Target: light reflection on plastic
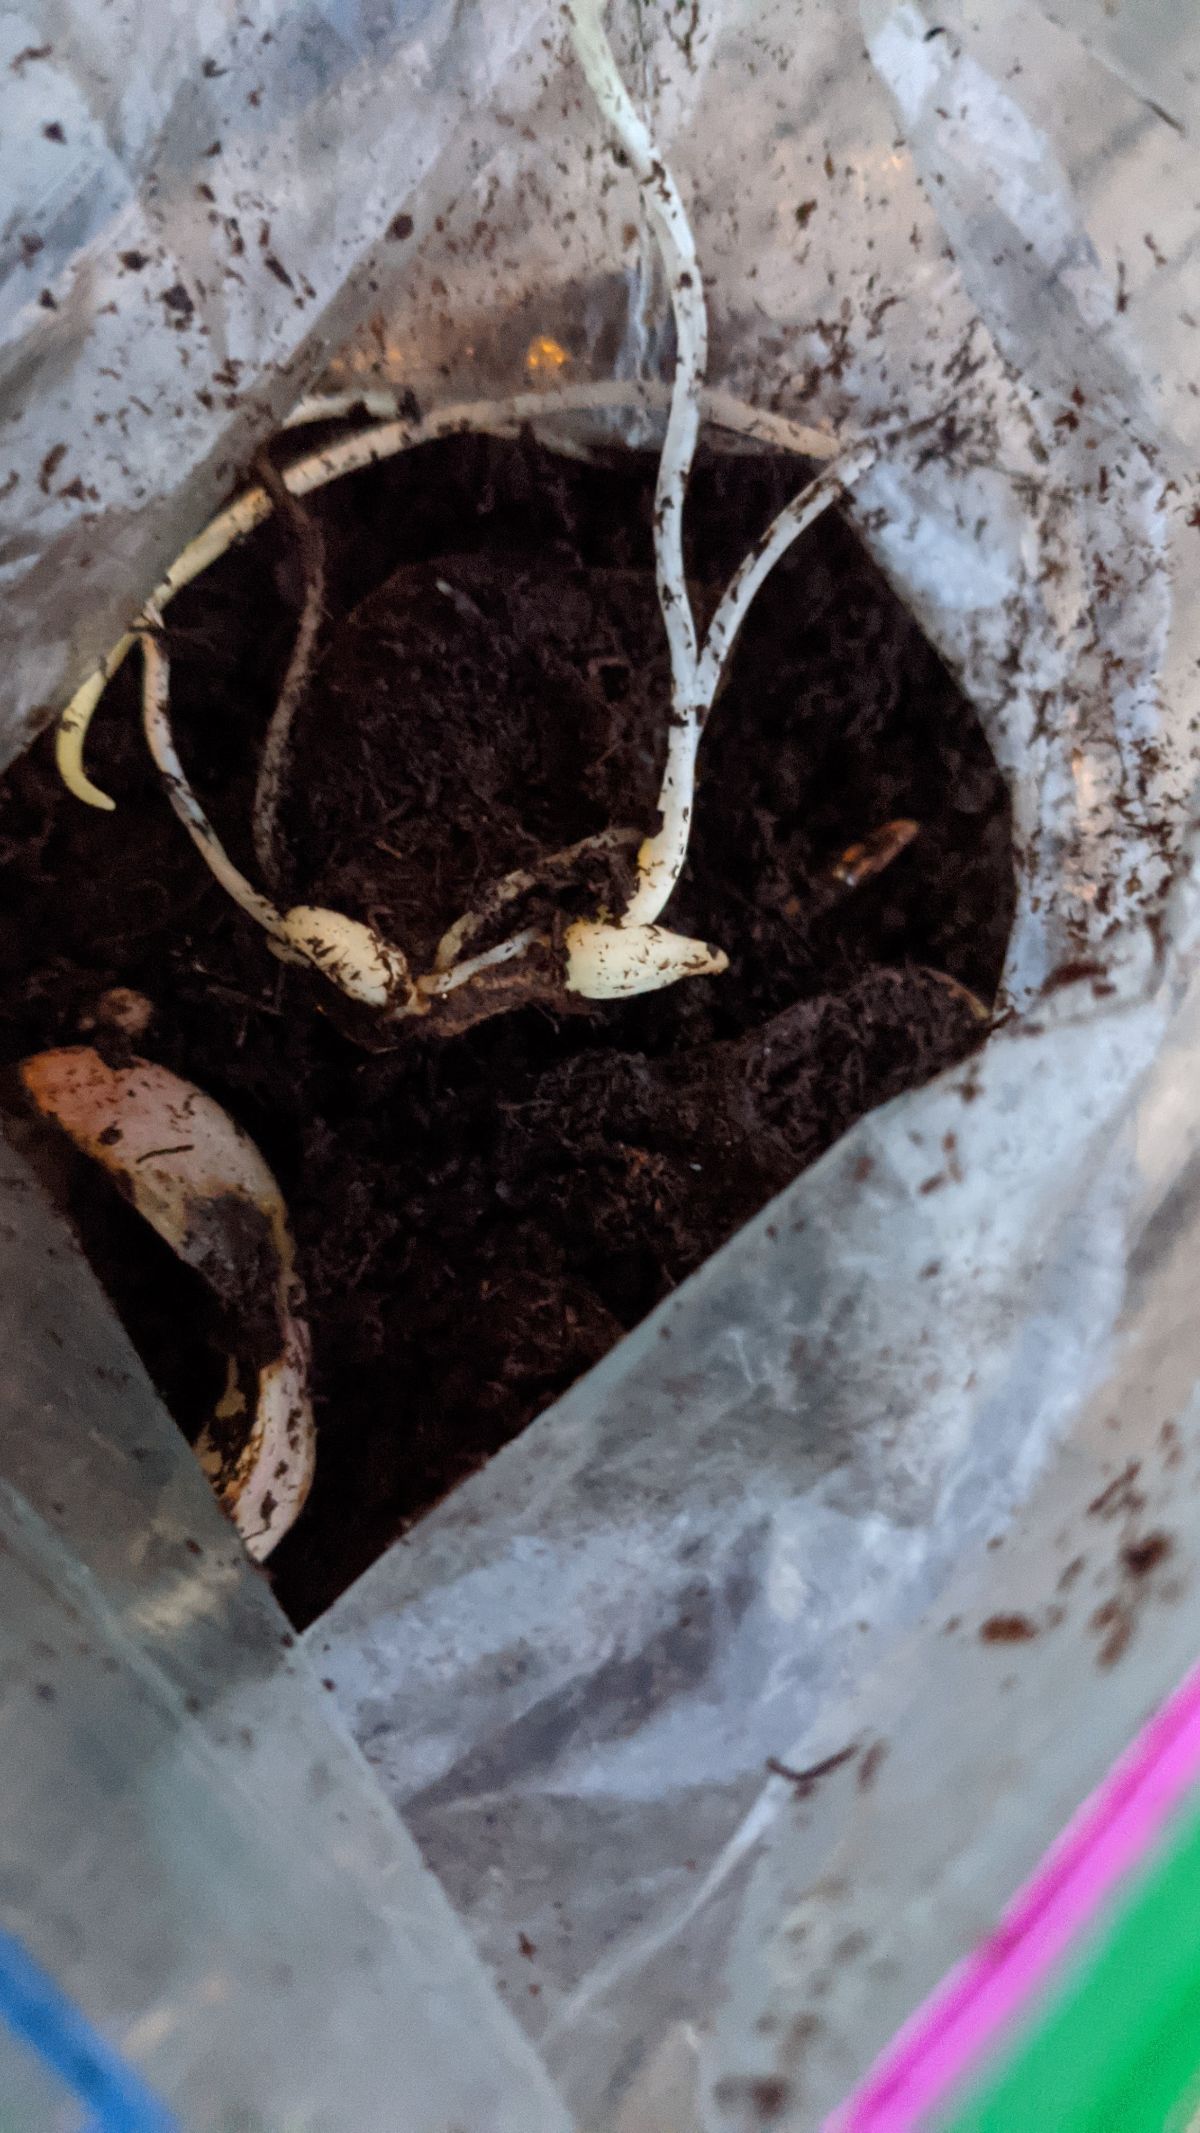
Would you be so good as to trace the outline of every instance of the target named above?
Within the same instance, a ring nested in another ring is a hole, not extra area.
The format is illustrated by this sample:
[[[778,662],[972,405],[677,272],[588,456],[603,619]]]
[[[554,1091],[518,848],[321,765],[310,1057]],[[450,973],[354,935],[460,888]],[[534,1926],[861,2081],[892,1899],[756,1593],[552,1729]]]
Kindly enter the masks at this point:
[[[552,374],[561,371],[569,361],[568,353],[558,341],[547,335],[537,335],[531,341],[525,355],[525,367],[532,374]]]

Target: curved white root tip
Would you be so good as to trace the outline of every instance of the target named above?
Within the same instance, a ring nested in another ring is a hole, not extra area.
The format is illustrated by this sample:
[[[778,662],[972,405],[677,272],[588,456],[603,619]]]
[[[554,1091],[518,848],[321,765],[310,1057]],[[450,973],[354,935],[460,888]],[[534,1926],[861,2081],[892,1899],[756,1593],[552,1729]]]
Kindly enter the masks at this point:
[[[74,797],[86,804],[103,811],[113,811],[116,805],[112,798],[92,782],[84,766],[83,751],[92,717],[109,680],[135,641],[132,633],[125,633],[107,657],[82,683],[61,715],[55,739],[56,764],[64,784]]]
[[[402,1009],[416,1005],[418,999],[405,956],[368,924],[324,907],[300,905],[284,913],[279,941],[283,949],[317,969],[351,998],[370,1007]]]
[[[113,1069],[89,1046],[44,1052],[21,1062],[21,1079],[36,1108],[124,1186],[138,1211],[182,1259],[204,1277],[226,1305],[234,1308],[250,1282],[270,1276],[279,1350],[259,1371],[253,1420],[243,1441],[219,1449],[207,1430],[196,1451],[220,1501],[255,1559],[262,1560],[300,1514],[314,1474],[315,1432],[308,1387],[309,1342],[286,1210],[277,1183],[257,1148],[216,1102],[192,1084],[143,1058]],[[229,1423],[240,1405],[223,1401],[217,1412]],[[252,1268],[247,1259],[247,1220],[250,1224]]]
[[[235,1524],[250,1557],[263,1562],[294,1523],[305,1503],[315,1475],[315,1427],[309,1391],[310,1343],[304,1322],[287,1318],[283,1353],[259,1373],[254,1420],[245,1445],[233,1460],[226,1457],[207,1429],[196,1443],[196,1455],[223,1508]]]
[[[566,930],[567,989],[589,999],[618,999],[658,990],[689,977],[722,973],[729,965],[725,952],[697,939],[686,937],[653,924],[618,926],[592,920],[578,920]]]

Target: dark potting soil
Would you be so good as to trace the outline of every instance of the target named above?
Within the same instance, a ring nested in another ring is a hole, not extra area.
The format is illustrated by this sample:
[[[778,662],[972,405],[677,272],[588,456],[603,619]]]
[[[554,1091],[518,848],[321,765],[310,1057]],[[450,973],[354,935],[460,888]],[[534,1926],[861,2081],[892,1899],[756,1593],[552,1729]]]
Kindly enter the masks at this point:
[[[208,1089],[249,1130],[277,1172],[292,1214],[310,1306],[319,1433],[317,1479],[308,1508],[269,1566],[281,1599],[298,1624],[313,1618],[404,1527],[520,1430],[861,1114],[971,1051],[981,1030],[958,986],[991,999],[1012,915],[1013,881],[1007,792],[967,703],[845,525],[830,513],[800,541],[757,599],[705,738],[691,857],[668,920],[728,950],[730,970],[642,999],[562,1015],[529,1005],[451,1037],[355,1022],[318,978],[282,967],[211,878],[171,813],[140,739],[132,671],[111,687],[88,744],[91,774],[119,800],[117,816],[89,812],[62,792],[44,739],[7,776],[0,815],[0,1062],[89,1034],[106,988],[134,987],[154,1008],[138,1049]],[[607,467],[566,462],[531,444],[462,439],[426,448],[329,488],[311,502],[328,544],[327,624],[296,736],[284,809],[287,899],[324,903],[373,921],[423,968],[442,930],[497,877],[610,825],[651,827],[666,735],[668,666],[651,565],[652,463],[626,455]],[[175,731],[187,767],[234,856],[254,876],[248,828],[257,751],[291,643],[299,585],[293,536],[273,522],[180,598],[168,613]],[[226,1338],[216,1307],[87,1163],[71,1158],[69,1198],[91,1256],[175,1414],[193,1434],[221,1389]],[[798,480],[795,462],[725,456],[700,463],[689,504],[690,572],[702,611]],[[900,817],[920,828],[884,869],[850,886],[840,855]]]

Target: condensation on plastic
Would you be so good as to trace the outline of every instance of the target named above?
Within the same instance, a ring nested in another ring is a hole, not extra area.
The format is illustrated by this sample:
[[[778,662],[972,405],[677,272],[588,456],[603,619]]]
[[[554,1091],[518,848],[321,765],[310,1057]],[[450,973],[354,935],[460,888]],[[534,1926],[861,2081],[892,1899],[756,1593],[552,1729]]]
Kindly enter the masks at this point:
[[[411,1841],[385,1807],[303,1661],[264,1580],[253,1570],[64,1228],[13,1151],[0,1141],[0,1681],[0,1921],[193,2133],[395,2133],[399,2097],[406,2129],[566,2133],[567,2119]],[[0,2120],[22,2061],[0,2025]],[[53,2086],[27,2067],[29,2096]],[[46,2126],[74,2122],[55,2106]]]
[[[1195,754],[1189,723],[1200,627],[1185,471],[1196,436],[1178,314],[1187,312],[1193,164],[1169,116],[1175,5],[1142,75],[1090,0],[1054,8],[939,9],[864,0],[861,22],[833,0],[704,0],[694,9],[617,8],[626,63],[685,187],[711,286],[714,383],[884,445],[850,507],[863,536],[974,698],[1013,788],[1021,888],[1006,978],[1014,1019],[974,1064],[865,1121],[570,1394],[378,1564],[308,1637],[361,1743],[582,2122],[621,2133],[813,2123],[958,1938],[971,1901],[927,1910],[890,1850],[913,1806],[879,1774],[862,1879],[864,1913],[897,1912],[889,1955],[834,1935],[840,2014],[812,2049],[817,1979],[791,1913],[809,1885],[836,1897],[847,1830],[764,1772],[767,1756],[809,1762],[843,1746],[846,1698],[889,1684],[917,1617],[1027,1495],[1057,1444],[1069,1483],[1093,1484],[1073,1437],[1120,1350],[1130,1247],[1146,1198],[1145,1089],[1158,1090],[1154,1190],[1167,1206],[1189,1151],[1195,1105],[1171,1031],[1186,928],[1167,966],[1162,894],[1187,818]],[[566,353],[560,379],[665,368],[664,312],[627,176],[615,169],[548,9],[267,9],[256,0],[238,18],[189,16],[183,51],[129,52],[129,109],[154,115],[116,140],[124,192],[38,193],[48,141],[16,172],[12,317],[0,375],[14,410],[0,445],[10,611],[21,621],[11,727],[108,641],[260,434],[354,321],[372,317],[330,379],[412,385],[424,402],[530,384],[526,350],[547,335]],[[1085,1715],[1028,1827],[1084,1791],[1125,1707],[1091,1666]],[[946,1717],[933,1641],[906,1670],[924,1765]],[[858,1758],[819,1792],[866,1823]],[[1019,1845],[981,1867],[979,1924]],[[910,1849],[952,1884],[974,1861]],[[73,53],[107,33],[81,12]],[[415,227],[371,250],[399,210]]]

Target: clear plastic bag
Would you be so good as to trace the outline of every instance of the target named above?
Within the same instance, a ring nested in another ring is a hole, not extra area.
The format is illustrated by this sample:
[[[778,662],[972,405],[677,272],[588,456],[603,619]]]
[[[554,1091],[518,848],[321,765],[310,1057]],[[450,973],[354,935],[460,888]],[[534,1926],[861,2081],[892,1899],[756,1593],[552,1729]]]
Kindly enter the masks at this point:
[[[379,1799],[262,1579],[249,1564],[182,1437],[160,1406],[99,1289],[24,1164],[0,1141],[0,1338],[5,1418],[0,1443],[0,1754],[0,1931],[10,1934],[171,2111],[181,2132],[391,2133],[402,2095],[405,2126],[440,2133],[448,2126],[566,2131],[567,2119],[409,1839]],[[13,2071],[36,2096],[49,2084],[12,2044]],[[0,1964],[0,2084],[6,2081],[7,1976]],[[24,2094],[0,2086],[0,2119]],[[52,2125],[68,2124],[55,2086]],[[158,2127],[130,2110],[121,2125]]]
[[[1021,892],[1005,982],[1024,1018],[998,1033],[979,1062],[865,1121],[528,1432],[369,1572],[309,1634],[366,1749],[585,2122],[618,2127],[812,2123],[813,2096],[752,2029],[766,2009],[782,2040],[816,1961],[781,1962],[789,1916],[774,1890],[785,1859],[788,1891],[836,1871],[812,1843],[792,1858],[793,1794],[766,1761],[804,1769],[853,1739],[831,1714],[1024,1498],[1107,1366],[1125,1292],[1138,1095],[1169,1026],[1159,923],[1195,776],[1187,664],[1195,655],[1196,607],[1179,562],[1185,515],[1170,483],[1181,458],[1054,145],[1021,104],[1021,88],[909,5],[866,10],[869,59],[843,10],[729,7],[705,17],[689,51],[643,14],[638,58],[711,275],[718,383],[789,414],[888,439],[880,469],[855,487],[849,514],[974,699],[1014,790]],[[444,365],[454,394],[515,382],[520,354],[544,332],[594,375],[656,360],[658,304],[619,184],[596,205],[586,107],[554,196],[564,215],[529,238],[511,321],[480,267],[448,339],[417,280],[395,332],[390,373],[422,390]],[[549,93],[507,194],[511,248],[559,101]],[[340,374],[378,377],[381,362],[362,345]],[[524,1940],[536,1945],[537,2001],[524,1999]],[[856,2046],[840,2033],[828,2054],[849,2080]],[[596,272],[597,228],[626,272]]]
[[[1013,1019],[973,1064],[867,1119],[528,1432],[374,1567],[307,1637],[361,1744],[582,2122],[632,2132],[772,2122],[809,2125],[878,2039],[862,2010],[905,2005],[905,1969],[873,1982],[866,1950],[838,1956],[842,2018],[811,2085],[796,2080],[809,1957],[787,1956],[788,1908],[837,1870],[863,1764],[849,1759],[807,1824],[767,1756],[804,1767],[869,1729],[894,1654],[912,1648],[910,1739],[937,1732],[939,1647],[911,1627],[949,1581],[980,1576],[981,1550],[1047,1469],[1053,1488],[1114,1357],[1137,1226],[1185,1173],[1194,1127],[1172,1021],[1193,943],[1190,905],[1163,903],[1187,823],[1195,766],[1191,690],[1200,633],[1182,469],[1194,434],[1183,329],[1190,152],[1091,24],[1092,47],[1030,6],[925,14],[908,0],[864,0],[861,20],[829,0],[709,0],[696,10],[615,9],[625,67],[684,186],[711,286],[714,385],[882,444],[849,509],[861,533],[976,703],[1013,790],[1021,893],[1005,981]],[[617,171],[548,11],[431,8],[417,16],[330,13],[309,17],[253,15],[259,102],[246,107],[250,31],[195,28],[219,70],[187,89],[222,151],[165,185],[155,156],[179,125],[169,97],[131,147],[120,249],[156,250],[155,278],[118,265],[115,208],[63,264],[44,318],[16,316],[6,373],[35,381],[7,435],[39,477],[32,517],[13,490],[8,587],[21,628],[9,733],[115,635],[174,548],[228,485],[238,460],[355,324],[328,373],[335,388],[412,387],[424,404],[545,383],[550,435],[553,379],[630,377],[665,368],[664,307],[628,179]],[[1165,4],[1143,32],[1149,80],[1188,32]],[[1030,1830],[1095,1774],[1084,1750],[1064,1761]],[[958,1949],[951,1905],[910,1970]],[[1143,1166],[1149,1089],[1158,1130],[1152,1176]],[[979,1883],[991,1893],[1013,1859],[998,1851]],[[236,278],[199,289],[212,256]],[[213,390],[230,348],[238,382]],[[916,1900],[893,1874],[892,1906]]]

